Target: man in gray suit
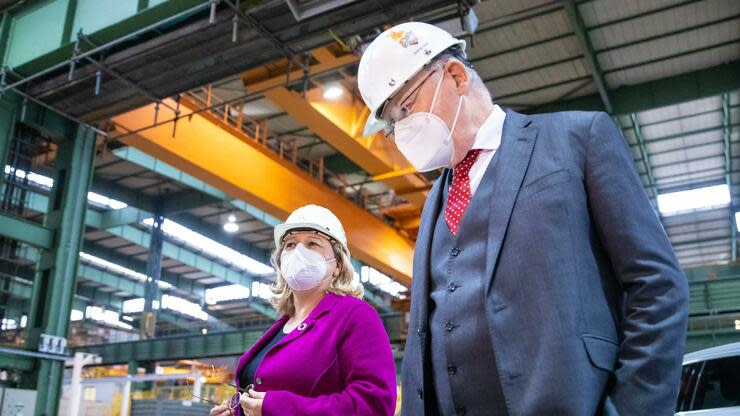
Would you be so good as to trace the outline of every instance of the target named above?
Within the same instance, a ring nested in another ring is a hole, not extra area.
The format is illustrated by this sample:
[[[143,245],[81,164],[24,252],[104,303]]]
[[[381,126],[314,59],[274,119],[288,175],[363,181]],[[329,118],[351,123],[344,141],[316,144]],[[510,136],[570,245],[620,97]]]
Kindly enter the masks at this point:
[[[402,371],[404,415],[673,415],[687,327],[688,287],[660,222],[649,202],[620,132],[607,114],[595,112],[568,112],[528,116],[500,109],[492,100],[484,84],[465,60],[464,42],[433,26],[413,22],[399,25],[381,34],[364,52],[358,72],[359,89],[371,112],[366,128],[366,135],[385,128],[405,156],[420,171],[444,168],[424,206],[414,261],[410,323]]]

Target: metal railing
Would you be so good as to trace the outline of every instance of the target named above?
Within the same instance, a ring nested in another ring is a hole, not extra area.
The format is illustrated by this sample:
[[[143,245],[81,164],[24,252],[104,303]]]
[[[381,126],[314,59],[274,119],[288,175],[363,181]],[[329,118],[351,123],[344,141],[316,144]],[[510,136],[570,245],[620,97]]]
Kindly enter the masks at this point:
[[[206,110],[201,113],[215,121],[237,130],[250,140],[277,155],[282,159],[290,162],[311,176],[362,208],[367,208],[372,202],[381,207],[379,199],[357,192],[358,197],[354,198],[349,196],[344,189],[355,187],[339,175],[327,168],[323,157],[312,159],[300,157],[298,153],[299,149],[295,141],[288,143],[279,139],[279,135],[272,134],[269,130],[265,120],[257,120],[244,114],[245,101],[231,103],[218,97],[213,91],[213,87],[210,85],[194,89],[187,92],[183,95],[188,102],[192,104],[200,110]],[[337,186],[330,181],[333,180],[343,185]],[[376,215],[385,222],[390,223],[381,216]]]

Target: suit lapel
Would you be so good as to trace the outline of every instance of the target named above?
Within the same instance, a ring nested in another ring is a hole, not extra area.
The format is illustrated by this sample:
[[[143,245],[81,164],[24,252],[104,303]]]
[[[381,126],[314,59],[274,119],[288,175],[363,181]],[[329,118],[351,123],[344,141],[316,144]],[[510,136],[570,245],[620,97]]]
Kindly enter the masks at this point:
[[[503,240],[505,236],[515,201],[521,186],[530,161],[537,135],[537,128],[531,125],[531,121],[528,117],[509,110],[503,126],[501,145],[498,150],[498,160],[494,167],[493,190],[490,208],[490,216],[488,233],[486,274],[484,276],[490,280],[486,283],[485,294],[489,293]]]
[[[416,313],[417,330],[425,331],[428,317],[428,304],[430,269],[431,244],[434,231],[434,227],[441,208],[444,184],[449,175],[450,170],[446,169],[435,183],[427,198],[422,213],[422,217],[416,243],[413,262],[412,297],[413,309]]]

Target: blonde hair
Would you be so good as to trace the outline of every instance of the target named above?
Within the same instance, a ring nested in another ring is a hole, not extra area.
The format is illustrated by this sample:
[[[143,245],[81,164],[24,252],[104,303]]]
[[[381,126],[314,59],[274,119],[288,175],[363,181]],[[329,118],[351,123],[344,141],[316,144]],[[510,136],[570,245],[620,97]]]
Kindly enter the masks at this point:
[[[332,280],[327,291],[339,295],[347,295],[362,299],[364,295],[364,288],[361,283],[354,283],[354,269],[351,262],[349,252],[341,243],[329,238],[337,263],[337,268],[339,272],[331,278]],[[287,283],[280,270],[280,259],[284,246],[282,242],[280,247],[274,250],[271,257],[271,261],[277,272],[276,284],[271,288],[273,295],[271,299],[272,306],[278,313],[293,316],[295,313],[295,307],[293,295],[293,291]]]

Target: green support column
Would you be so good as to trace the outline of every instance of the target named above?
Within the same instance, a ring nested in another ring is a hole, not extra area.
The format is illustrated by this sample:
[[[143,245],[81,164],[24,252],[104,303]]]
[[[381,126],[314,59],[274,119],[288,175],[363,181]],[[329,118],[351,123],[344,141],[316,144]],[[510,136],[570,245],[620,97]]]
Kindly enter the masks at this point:
[[[4,180],[4,172],[8,151],[13,135],[15,127],[17,109],[18,107],[17,96],[14,94],[7,93],[2,95],[0,102],[0,188],[2,188],[2,183]]]
[[[138,361],[134,359],[132,359],[128,361],[127,366],[127,374],[132,376],[136,376],[138,372]]]
[[[149,247],[147,265],[147,279],[145,293],[145,301],[143,317],[143,322],[140,322],[140,334],[142,339],[154,338],[157,315],[157,311],[154,307],[154,300],[161,302],[159,287],[161,272],[161,266],[163,242],[164,236],[162,228],[165,218],[161,213],[161,203],[158,202],[155,210],[154,223],[153,223]]]
[[[52,249],[42,251],[38,264],[33,289],[28,327],[27,349],[37,350],[41,334],[46,334],[67,338],[70,313],[74,296],[79,254],[83,236],[85,215],[87,204],[87,194],[91,183],[96,136],[92,130],[84,126],[78,126],[74,138],[61,140],[55,164],[54,183],[49,202],[49,209],[45,218],[45,226],[54,232]],[[64,363],[57,360],[39,360],[36,365],[30,388],[37,388],[36,415],[49,416],[56,416],[60,396]]]

